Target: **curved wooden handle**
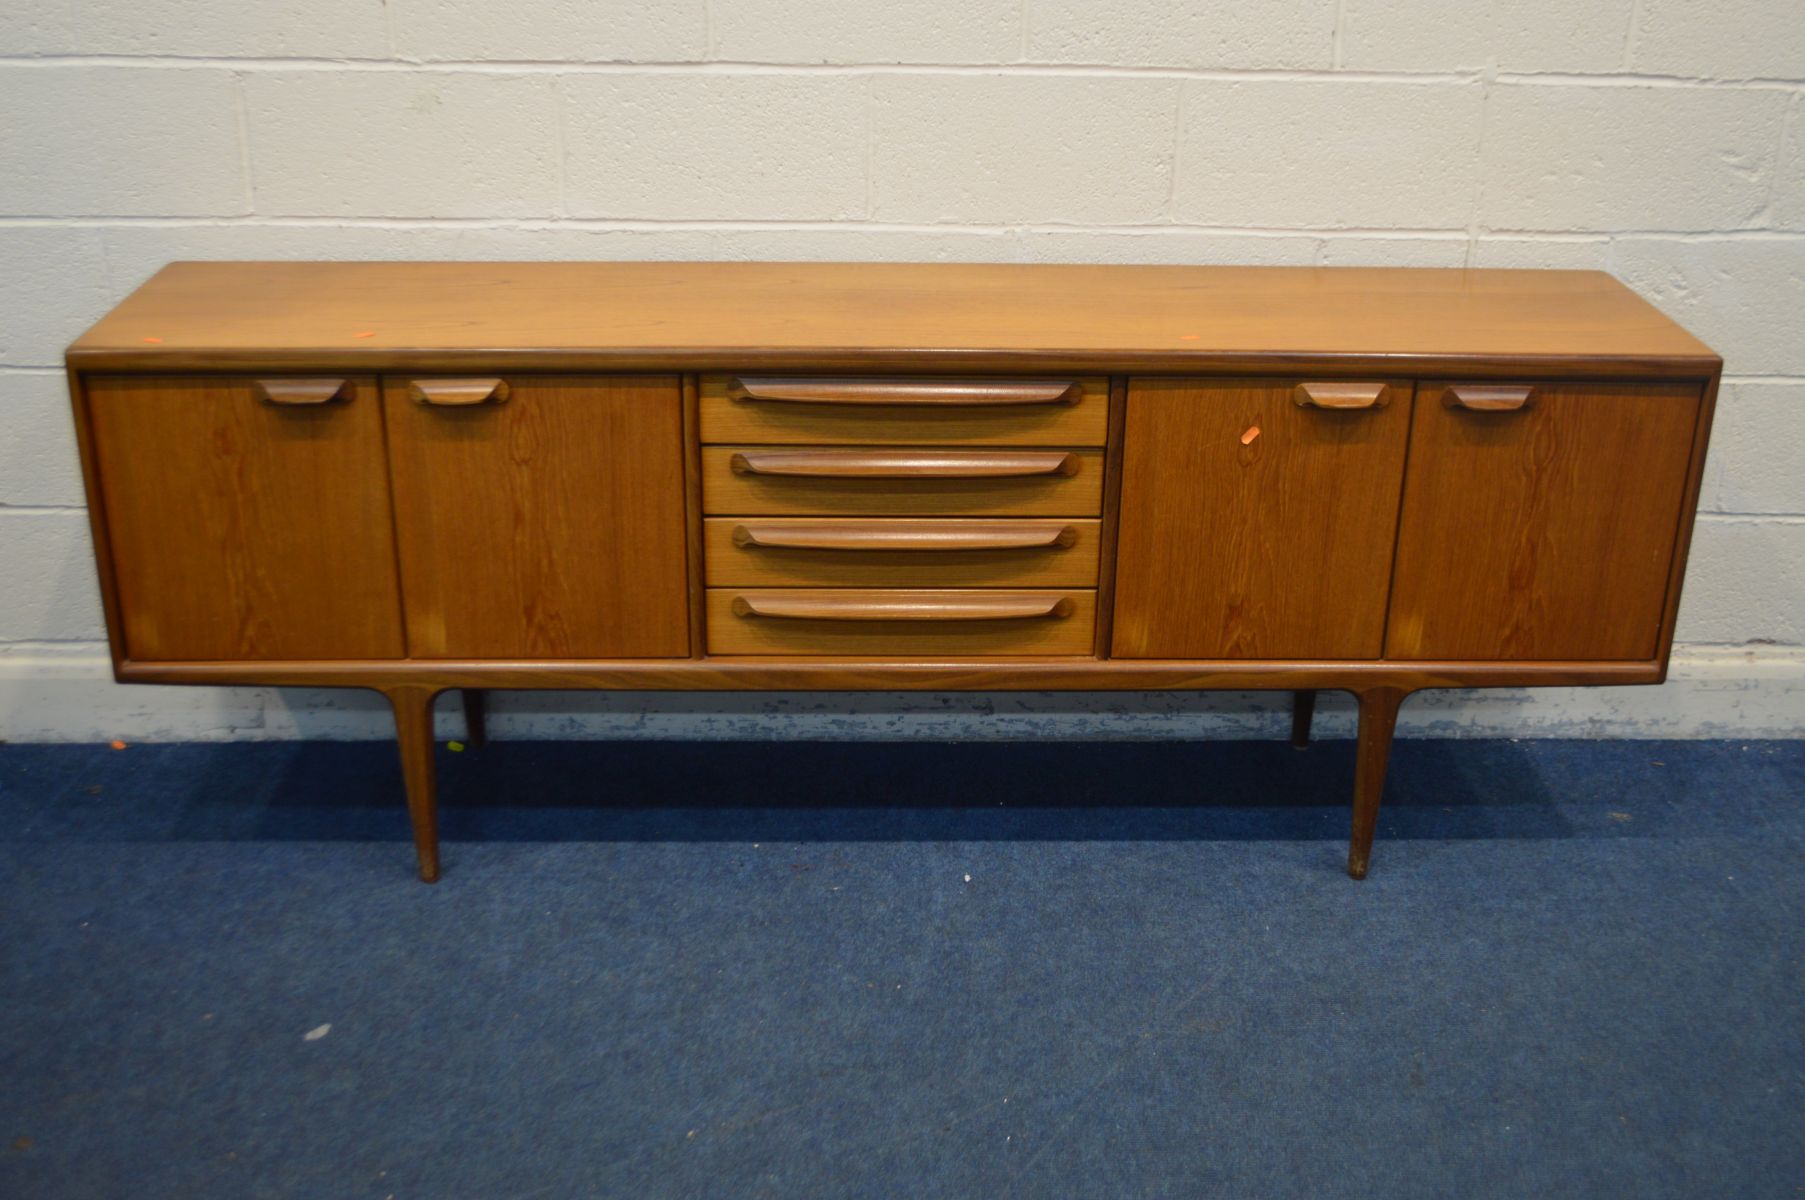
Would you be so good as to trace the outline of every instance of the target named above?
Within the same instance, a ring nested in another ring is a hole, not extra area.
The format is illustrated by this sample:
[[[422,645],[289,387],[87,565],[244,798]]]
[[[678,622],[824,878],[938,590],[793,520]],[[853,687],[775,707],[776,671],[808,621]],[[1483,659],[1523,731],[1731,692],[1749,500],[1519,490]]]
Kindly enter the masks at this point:
[[[1389,384],[1382,383],[1333,381],[1299,383],[1294,390],[1294,399],[1297,405],[1332,410],[1360,410],[1384,407],[1389,401]]]
[[[356,392],[351,380],[327,378],[278,378],[256,380],[254,385],[260,398],[267,403],[289,406],[311,406],[352,399]]]
[[[731,607],[736,616],[778,619],[875,622],[1013,620],[1068,617],[1075,606],[1068,596],[1001,592],[883,591],[851,593],[816,589],[735,595]]]
[[[1076,404],[1083,396],[1082,386],[1073,380],[1036,380],[735,377],[728,382],[725,393],[732,400],[827,405],[956,406],[979,407]]]
[[[1476,385],[1461,384],[1447,386],[1442,397],[1445,407],[1480,412],[1503,412],[1520,410],[1527,407],[1534,394],[1534,387],[1525,385]]]
[[[826,449],[814,450],[735,451],[728,462],[736,474],[790,477],[926,479],[1022,477],[1077,474],[1080,462],[1078,455],[1061,451],[856,450]]]
[[[451,407],[465,407],[506,401],[509,394],[508,384],[500,378],[453,378],[453,379],[410,380],[409,391],[413,399],[422,404]]]
[[[735,544],[742,547],[847,551],[943,551],[1045,549],[1065,549],[1076,543],[1077,531],[1073,526],[1047,522],[988,520],[889,520],[867,523],[843,521],[793,520],[746,521],[736,525],[731,535]]]

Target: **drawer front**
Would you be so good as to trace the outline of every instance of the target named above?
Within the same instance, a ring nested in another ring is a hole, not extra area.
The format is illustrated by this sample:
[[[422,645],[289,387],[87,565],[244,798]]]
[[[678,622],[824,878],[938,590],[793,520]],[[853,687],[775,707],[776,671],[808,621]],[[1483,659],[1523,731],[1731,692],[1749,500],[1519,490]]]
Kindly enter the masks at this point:
[[[708,651],[718,655],[865,655],[915,657],[1090,655],[1093,650],[1096,594],[1092,590],[950,589],[792,589],[710,588],[707,595]]]
[[[1101,511],[1103,472],[1100,449],[970,449],[765,446],[705,446],[702,451],[705,513],[723,515],[785,514],[864,515],[1098,516]]]
[[[707,582],[712,586],[967,587],[1095,587],[1098,573],[1099,521],[1092,519],[937,519],[773,517],[769,518],[710,518],[704,523]]]
[[[702,442],[726,444],[915,444],[920,443],[1103,446],[1106,440],[1108,385],[1106,378],[1049,377],[1026,379],[908,377],[790,377],[739,375],[704,375],[700,382],[700,428]]]
[[[1539,660],[1646,660],[1657,656],[1669,571],[1681,523],[1692,515],[1682,510],[1701,395],[1696,383],[1419,383],[1402,507],[1386,649],[1392,659]]]

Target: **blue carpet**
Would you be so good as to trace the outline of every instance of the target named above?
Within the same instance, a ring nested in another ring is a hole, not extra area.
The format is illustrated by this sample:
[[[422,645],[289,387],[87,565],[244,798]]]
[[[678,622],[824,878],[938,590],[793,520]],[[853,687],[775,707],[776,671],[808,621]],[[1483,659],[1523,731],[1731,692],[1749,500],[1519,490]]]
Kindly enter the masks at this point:
[[[559,1197],[1753,1197],[1805,1192],[1805,743],[1400,742],[1370,879],[1342,875],[1352,745],[1184,744],[506,744],[441,758],[447,867],[437,888],[414,883],[393,751],[380,743],[0,748],[0,1197],[554,1198]]]

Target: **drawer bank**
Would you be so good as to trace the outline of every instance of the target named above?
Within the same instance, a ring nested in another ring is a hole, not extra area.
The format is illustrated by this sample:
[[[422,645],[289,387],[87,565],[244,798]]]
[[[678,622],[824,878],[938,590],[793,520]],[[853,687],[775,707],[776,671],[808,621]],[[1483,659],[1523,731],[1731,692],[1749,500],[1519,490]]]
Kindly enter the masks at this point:
[[[71,346],[67,360],[111,650],[119,681],[374,688],[392,702],[421,878],[438,877],[431,708],[439,692],[461,688],[478,738],[484,689],[1290,689],[1295,695],[1294,741],[1305,743],[1317,688],[1355,692],[1360,714],[1348,873],[1365,875],[1399,703],[1421,688],[1659,683],[1665,676],[1721,363],[1710,350],[1607,275],[1589,272],[986,265],[542,263],[174,263]]]

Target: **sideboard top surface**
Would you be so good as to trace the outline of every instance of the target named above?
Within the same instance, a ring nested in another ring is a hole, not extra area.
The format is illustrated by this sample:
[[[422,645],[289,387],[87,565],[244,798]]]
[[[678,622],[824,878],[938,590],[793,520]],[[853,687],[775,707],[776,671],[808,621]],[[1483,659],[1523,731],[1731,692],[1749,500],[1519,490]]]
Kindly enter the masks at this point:
[[[70,365],[86,370],[221,368],[455,369],[460,366],[635,369],[681,363],[699,368],[1078,369],[1086,366],[1139,371],[1335,369],[1412,371],[1710,375],[1720,366],[1712,350],[1604,272],[1566,271],[1104,265],[586,262],[183,262],[166,266],[70,347]]]

